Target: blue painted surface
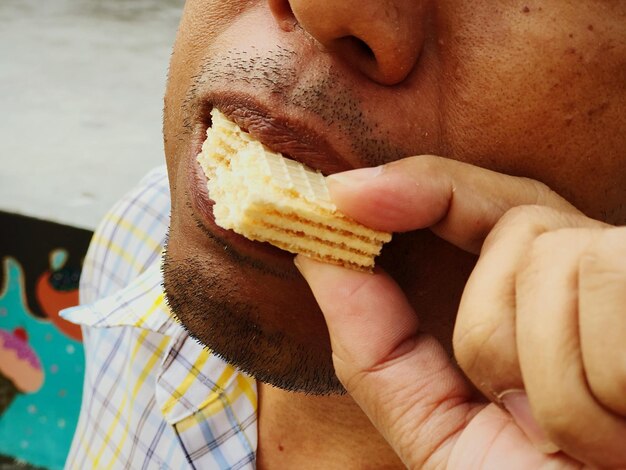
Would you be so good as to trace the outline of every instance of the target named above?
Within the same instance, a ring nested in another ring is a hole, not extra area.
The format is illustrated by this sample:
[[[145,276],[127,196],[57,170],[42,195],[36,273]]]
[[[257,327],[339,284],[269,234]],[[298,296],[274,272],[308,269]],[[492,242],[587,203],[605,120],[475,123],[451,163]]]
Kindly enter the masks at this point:
[[[84,352],[82,344],[62,334],[51,322],[36,318],[29,310],[25,297],[22,267],[15,259],[7,257],[3,261],[5,285],[0,293],[0,329],[12,331],[20,327],[27,331],[29,345],[39,357],[44,374],[44,383],[36,393],[18,395],[0,417],[0,454],[9,455],[51,469],[62,469],[78,418],[82,394],[82,386],[84,374]]]

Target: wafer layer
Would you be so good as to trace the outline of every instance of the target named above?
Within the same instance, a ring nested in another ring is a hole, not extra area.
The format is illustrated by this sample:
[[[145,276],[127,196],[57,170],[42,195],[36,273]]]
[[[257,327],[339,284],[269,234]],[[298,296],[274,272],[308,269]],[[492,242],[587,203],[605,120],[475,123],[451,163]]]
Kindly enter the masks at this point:
[[[212,112],[212,126],[207,132],[207,138],[197,159],[208,177],[208,192],[215,203],[213,208],[216,224],[224,228],[230,229],[252,240],[264,241],[294,253],[300,253],[319,260],[362,270],[371,270],[383,244],[391,239],[391,234],[370,229],[352,220],[340,213],[330,199],[324,175],[270,150],[226,118],[222,113],[215,109]]]

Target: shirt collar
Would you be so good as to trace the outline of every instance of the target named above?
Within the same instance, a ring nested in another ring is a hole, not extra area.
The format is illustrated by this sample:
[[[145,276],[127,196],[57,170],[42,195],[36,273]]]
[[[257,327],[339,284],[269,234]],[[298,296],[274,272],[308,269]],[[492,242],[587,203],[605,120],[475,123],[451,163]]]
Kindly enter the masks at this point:
[[[182,327],[171,312],[166,302],[162,286],[163,281],[160,267],[160,263],[154,263],[125,288],[112,295],[100,299],[92,303],[63,310],[60,315],[70,322],[85,326],[100,328],[123,326],[131,326],[171,336]]]
[[[245,403],[249,413],[256,411],[256,380],[238,371],[192,338],[175,317],[167,305],[162,287],[163,281],[160,263],[154,263],[125,288],[110,296],[98,300],[93,303],[63,310],[61,316],[71,322],[93,328],[107,328],[125,326],[148,330],[171,338],[157,371],[156,398],[167,422],[174,425],[194,415],[209,406],[215,407],[215,403]],[[256,436],[251,427],[249,441],[256,441]],[[248,400],[236,399],[243,394]]]

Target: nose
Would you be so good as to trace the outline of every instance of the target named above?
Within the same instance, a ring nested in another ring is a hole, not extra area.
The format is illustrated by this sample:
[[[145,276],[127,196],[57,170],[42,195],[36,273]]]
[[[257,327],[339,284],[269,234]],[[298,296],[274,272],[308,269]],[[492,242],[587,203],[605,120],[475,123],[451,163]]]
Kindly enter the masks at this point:
[[[376,82],[386,85],[393,85],[402,82],[414,67],[420,55],[424,40],[424,26],[428,0],[269,0],[269,6],[276,20],[282,25],[296,21],[314,38],[326,48]]]

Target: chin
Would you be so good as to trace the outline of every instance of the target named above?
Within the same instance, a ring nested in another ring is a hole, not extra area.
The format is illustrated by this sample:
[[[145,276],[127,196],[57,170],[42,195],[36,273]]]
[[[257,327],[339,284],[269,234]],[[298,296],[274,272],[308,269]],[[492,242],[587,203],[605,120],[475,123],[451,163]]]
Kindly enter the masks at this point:
[[[196,237],[185,236],[182,242],[176,230],[171,228],[163,265],[164,287],[167,302],[174,314],[191,336],[224,360],[257,380],[285,390],[317,395],[345,393],[334,372],[329,337],[322,315],[308,287],[291,263],[289,270],[279,265],[275,267],[238,253],[197,227]],[[196,240],[202,240],[202,246],[193,246]]]

